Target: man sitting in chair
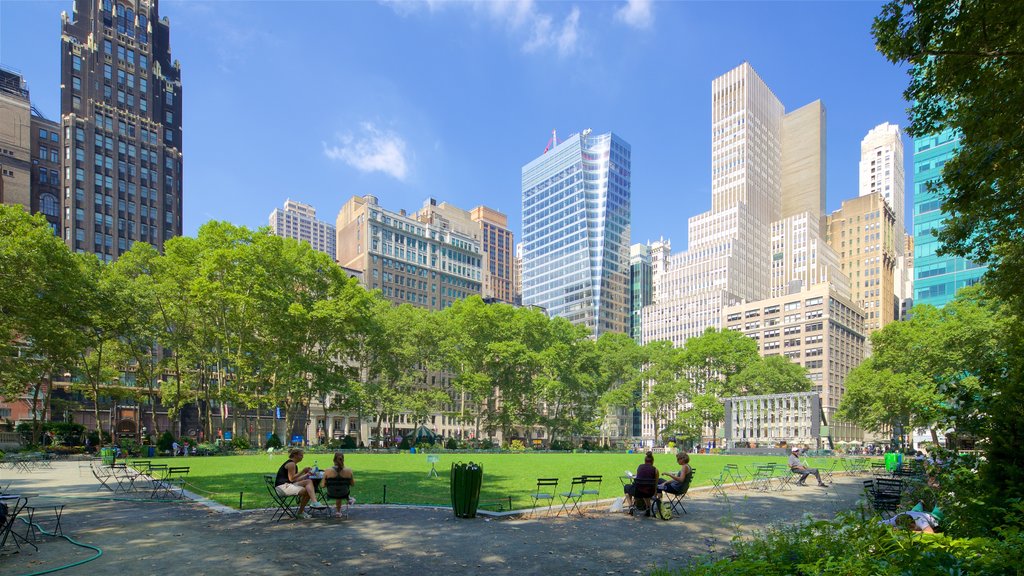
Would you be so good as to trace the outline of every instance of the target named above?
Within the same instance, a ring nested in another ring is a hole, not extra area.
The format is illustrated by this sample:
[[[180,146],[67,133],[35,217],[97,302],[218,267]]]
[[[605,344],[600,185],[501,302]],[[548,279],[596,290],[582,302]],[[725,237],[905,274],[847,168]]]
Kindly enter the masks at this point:
[[[674,494],[680,494],[683,490],[686,477],[691,473],[691,469],[689,465],[690,456],[684,452],[676,453],[676,462],[680,465],[680,469],[676,475],[669,472],[661,473],[665,476],[669,476],[670,480],[658,479],[658,490],[665,491]]]
[[[795,483],[800,486],[806,486],[805,481],[809,475],[814,475],[818,482],[818,486],[823,487],[827,485],[821,479],[819,470],[815,468],[810,468],[803,464],[799,459],[800,447],[794,447],[791,451],[788,461],[789,466],[792,472],[801,474],[801,479]]]

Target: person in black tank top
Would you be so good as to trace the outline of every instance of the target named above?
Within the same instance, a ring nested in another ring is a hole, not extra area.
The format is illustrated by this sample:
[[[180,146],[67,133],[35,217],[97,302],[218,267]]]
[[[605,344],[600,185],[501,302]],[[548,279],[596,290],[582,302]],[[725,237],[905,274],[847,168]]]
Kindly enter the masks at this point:
[[[340,452],[336,452],[333,459],[334,466],[332,468],[325,470],[323,481],[325,483],[330,479],[335,477],[344,478],[348,478],[350,481],[349,487],[355,486],[355,481],[353,473],[351,469],[345,467],[344,453]],[[341,507],[345,499],[339,498],[335,500],[335,516],[341,516]],[[354,503],[354,499],[350,495],[347,499],[349,504]]]
[[[304,456],[304,451],[299,448],[291,448],[289,452],[289,459],[282,464],[277,473],[275,481],[276,489],[280,495],[293,496],[299,496],[299,503],[298,518],[309,518],[304,511],[307,503],[313,508],[325,508],[325,506],[317,501],[315,487],[311,477],[311,469],[307,466],[300,471],[297,466]]]

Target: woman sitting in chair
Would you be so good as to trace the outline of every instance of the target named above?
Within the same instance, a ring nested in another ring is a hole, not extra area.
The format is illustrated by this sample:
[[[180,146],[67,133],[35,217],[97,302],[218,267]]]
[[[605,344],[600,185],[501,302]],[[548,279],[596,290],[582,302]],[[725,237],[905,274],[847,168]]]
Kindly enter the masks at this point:
[[[658,489],[675,494],[679,494],[683,492],[685,482],[687,477],[691,472],[691,468],[689,465],[690,456],[684,452],[680,452],[676,454],[677,463],[680,465],[680,470],[676,475],[668,472],[662,474],[668,476],[670,480],[659,479]]]
[[[354,503],[354,499],[350,495],[350,489],[355,483],[352,469],[344,466],[344,454],[338,451],[334,456],[334,466],[324,471],[324,476],[323,481],[327,491],[328,497],[335,499],[335,515],[340,517],[343,500],[349,504]]]
[[[634,506],[634,499],[639,499],[646,504],[647,500],[655,495],[658,478],[660,474],[653,464],[654,459],[652,452],[648,451],[645,455],[644,463],[638,467],[632,483],[624,486],[624,492],[627,498],[625,503],[631,514]]]

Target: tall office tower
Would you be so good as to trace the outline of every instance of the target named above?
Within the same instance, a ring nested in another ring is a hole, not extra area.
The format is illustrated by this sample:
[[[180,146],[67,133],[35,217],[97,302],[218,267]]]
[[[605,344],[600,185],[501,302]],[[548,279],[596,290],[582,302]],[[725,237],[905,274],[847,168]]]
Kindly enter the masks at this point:
[[[904,287],[903,292],[906,296],[900,303],[900,320],[905,320],[909,317],[909,313],[914,304],[913,294],[914,280],[915,273],[914,264],[914,236],[910,234],[905,234],[904,239],[904,265],[906,273],[904,280]]]
[[[668,270],[669,259],[671,255],[671,240],[661,239],[650,243],[651,262],[652,270],[652,303],[658,301],[662,281],[665,277]]]
[[[653,273],[651,247],[649,244],[633,244],[630,248],[630,327],[629,336],[639,343],[641,334],[641,312],[643,307],[653,303]]]
[[[724,328],[741,332],[758,342],[761,356],[783,355],[806,368],[813,390],[820,393],[823,407],[835,439],[860,440],[860,431],[851,425],[835,422],[833,416],[845,391],[845,376],[862,361],[866,353],[865,315],[862,309],[828,283],[820,283],[795,294],[776,296],[762,301],[728,306],[722,310]]]
[[[853,302],[865,309],[865,328],[870,333],[882,328],[899,315],[899,303],[895,298],[895,275],[897,238],[895,232],[895,214],[890,206],[878,192],[844,201],[840,209],[833,212],[827,219],[827,239],[833,249],[839,253],[842,270],[850,278]],[[899,239],[901,246],[904,241],[902,235]]]
[[[849,278],[842,271],[838,255],[825,240],[819,228],[820,216],[809,212],[801,212],[771,223],[772,260],[772,273],[770,294],[772,298],[788,294],[793,294],[820,283],[831,283],[840,295],[848,299],[852,296]]]
[[[423,208],[413,216],[421,222],[433,224],[444,230],[452,230],[471,237],[480,244],[483,257],[482,264],[483,275],[482,292],[483,297],[509,303],[514,303],[513,276],[514,272],[513,249],[514,245],[512,231],[508,228],[507,215],[482,205],[467,211],[444,202],[438,203],[434,198],[428,198],[424,203]]]
[[[932,231],[942,230],[945,215],[941,210],[941,201],[939,195],[928,190],[928,183],[941,181],[942,167],[958,148],[958,138],[954,133],[948,131],[935,135],[922,137],[914,139],[914,201],[913,222],[915,234],[914,239],[914,304],[926,304],[941,307],[951,300],[959,289],[977,283],[985,272],[987,267],[964,258],[948,255],[938,256],[939,241]]]
[[[73,18],[62,12],[62,81],[61,102],[63,139],[63,233],[65,242],[75,251],[96,253],[105,260],[112,260],[139,240],[161,249],[167,239],[182,234],[182,92],[180,64],[171,58],[169,20],[159,20],[158,0],[75,0]]]
[[[55,233],[59,235],[60,213],[59,201],[60,179],[60,158],[59,125],[41,116],[31,104],[30,93],[22,76],[18,73],[0,68],[0,204],[17,204],[34,214],[40,212],[44,214]]]
[[[896,244],[896,265],[895,278],[896,296],[901,301],[912,296],[904,293],[906,274],[905,252],[903,239],[905,234],[905,193],[904,154],[901,131],[896,124],[883,123],[870,130],[861,142],[861,156],[859,164],[859,197],[879,192],[893,210],[896,218],[895,232]]]
[[[595,336],[605,332],[627,332],[629,324],[629,267],[631,146],[613,133],[594,135],[589,129],[580,134],[574,134],[522,168],[523,258],[523,304],[542,306],[550,316],[561,316],[576,324],[586,325]]]
[[[480,243],[464,233],[420,221],[403,210],[395,212],[380,208],[376,196],[352,196],[342,207],[337,218],[337,262],[344,267],[363,272],[362,283],[368,289],[379,289],[385,297],[396,303],[406,303],[433,310],[445,309],[456,300],[481,294],[482,262]]]
[[[687,338],[699,335],[708,327],[721,327],[721,308],[731,302],[756,301],[770,296],[772,283],[772,222],[805,213],[807,218],[820,217],[824,202],[824,108],[816,101],[786,115],[784,107],[747,62],[712,81],[712,210],[688,219],[688,250],[672,255],[657,289],[655,304],[645,308],[642,323],[643,341],[668,340],[681,347]]]
[[[269,217],[269,225],[274,235],[308,242],[314,250],[326,253],[334,258],[336,254],[336,231],[333,225],[316,219],[316,212],[313,206],[286,199],[283,209],[275,208]]]
[[[517,242],[515,246],[514,288],[515,294],[513,303],[516,305],[522,305],[522,274],[523,246],[522,242]]]

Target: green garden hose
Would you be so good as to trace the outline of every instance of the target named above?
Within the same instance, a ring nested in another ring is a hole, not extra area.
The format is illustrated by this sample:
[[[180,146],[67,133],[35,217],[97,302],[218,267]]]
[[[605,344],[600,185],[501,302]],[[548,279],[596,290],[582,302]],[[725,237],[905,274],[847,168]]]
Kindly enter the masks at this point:
[[[79,566],[100,558],[104,552],[99,547],[78,542],[66,535],[59,536],[63,538],[73,545],[95,551],[95,555],[89,558],[79,561],[61,566],[31,573],[22,576],[38,576],[57,572],[62,570]],[[39,524],[33,523],[37,530],[45,535],[51,536],[55,536],[55,534],[48,532],[42,528]],[[27,525],[29,524],[27,520],[21,519]]]

